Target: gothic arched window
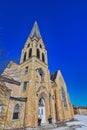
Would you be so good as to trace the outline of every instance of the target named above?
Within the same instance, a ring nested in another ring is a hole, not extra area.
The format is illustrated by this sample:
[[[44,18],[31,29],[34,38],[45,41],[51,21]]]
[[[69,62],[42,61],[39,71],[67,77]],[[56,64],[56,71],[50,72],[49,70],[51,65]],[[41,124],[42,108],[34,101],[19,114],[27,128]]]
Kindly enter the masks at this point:
[[[29,59],[32,55],[32,48],[30,48],[29,53]]]
[[[27,66],[24,71],[26,71],[23,73],[27,74],[28,72],[28,66]]]
[[[28,44],[27,47],[28,49],[30,46],[30,44]]]
[[[0,118],[2,115],[2,105],[0,105]]]
[[[42,45],[40,43],[40,48],[42,48]]]
[[[39,103],[38,105],[40,106],[38,107],[45,106],[45,103],[43,98],[40,98]]]
[[[23,85],[23,92],[25,92],[27,88],[27,83],[29,82],[25,81]]]
[[[64,105],[64,107],[67,107],[66,97],[64,88],[62,86],[61,88],[62,98]]]
[[[13,115],[13,119],[19,119],[19,116],[20,108],[19,104],[16,104],[14,108]]]
[[[26,61],[26,52],[24,53],[24,57],[23,61]]]
[[[42,55],[42,61],[45,62],[45,57],[43,52]]]
[[[43,82],[44,80],[44,72],[42,68],[38,68],[38,71],[41,77],[41,81]]]
[[[37,57],[40,58],[40,51],[41,50],[37,49]]]

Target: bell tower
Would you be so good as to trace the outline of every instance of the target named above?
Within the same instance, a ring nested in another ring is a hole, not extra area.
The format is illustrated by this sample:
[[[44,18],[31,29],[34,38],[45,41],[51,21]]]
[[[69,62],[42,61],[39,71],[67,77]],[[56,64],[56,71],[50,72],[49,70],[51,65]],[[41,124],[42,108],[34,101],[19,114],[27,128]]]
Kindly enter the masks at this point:
[[[31,126],[37,127],[38,123],[38,117],[40,113],[38,112],[40,107],[39,104],[40,99],[43,99],[44,105],[44,109],[43,107],[44,113],[43,117],[41,117],[44,123],[47,123],[48,121],[48,116],[50,115],[49,100],[49,92],[50,80],[50,76],[48,68],[47,51],[45,47],[44,43],[41,36],[37,22],[35,22],[30,34],[26,42],[22,51],[20,62],[20,68],[23,73],[22,72],[22,76],[21,81],[22,81],[21,88],[21,96],[23,97],[27,97],[26,107],[25,120],[25,127],[33,127]]]

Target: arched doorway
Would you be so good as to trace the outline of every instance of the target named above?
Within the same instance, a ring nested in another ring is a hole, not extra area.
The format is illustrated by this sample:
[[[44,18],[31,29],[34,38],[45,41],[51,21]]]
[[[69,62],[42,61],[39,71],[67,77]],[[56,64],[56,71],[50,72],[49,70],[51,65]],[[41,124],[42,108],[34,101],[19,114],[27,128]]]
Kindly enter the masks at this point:
[[[45,106],[45,102],[43,98],[41,98],[39,99],[38,108],[38,117],[41,118],[41,123],[46,123],[46,117]]]

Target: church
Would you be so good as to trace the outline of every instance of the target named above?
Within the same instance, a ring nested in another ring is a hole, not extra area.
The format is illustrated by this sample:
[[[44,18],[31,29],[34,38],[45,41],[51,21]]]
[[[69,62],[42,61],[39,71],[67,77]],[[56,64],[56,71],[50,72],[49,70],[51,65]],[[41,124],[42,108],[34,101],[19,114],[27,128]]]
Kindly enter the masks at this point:
[[[0,77],[0,130],[7,129],[21,128],[25,128],[27,130],[38,127],[38,118],[42,119],[41,120],[41,125],[44,125],[49,124],[49,117],[51,117],[52,121],[54,124],[59,122],[72,120],[74,117],[73,108],[69,98],[69,93],[68,95],[66,84],[60,70],[58,70],[55,72],[51,74],[50,73],[48,66],[48,62],[47,51],[45,47],[45,45],[41,36],[39,28],[37,22],[35,22],[28,38],[26,41],[21,53],[20,64],[16,64],[15,62],[11,61],[5,69]]]

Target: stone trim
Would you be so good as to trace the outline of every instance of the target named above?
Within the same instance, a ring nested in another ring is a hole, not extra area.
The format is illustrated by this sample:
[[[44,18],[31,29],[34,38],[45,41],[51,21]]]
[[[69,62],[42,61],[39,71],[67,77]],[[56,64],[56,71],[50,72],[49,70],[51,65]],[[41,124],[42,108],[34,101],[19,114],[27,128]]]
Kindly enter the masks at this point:
[[[27,100],[27,98],[15,97],[10,97],[11,100],[21,101],[22,102],[26,102]]]
[[[13,84],[20,85],[20,82],[16,81],[17,80],[6,78],[8,77],[0,76],[0,81],[7,82]]]

